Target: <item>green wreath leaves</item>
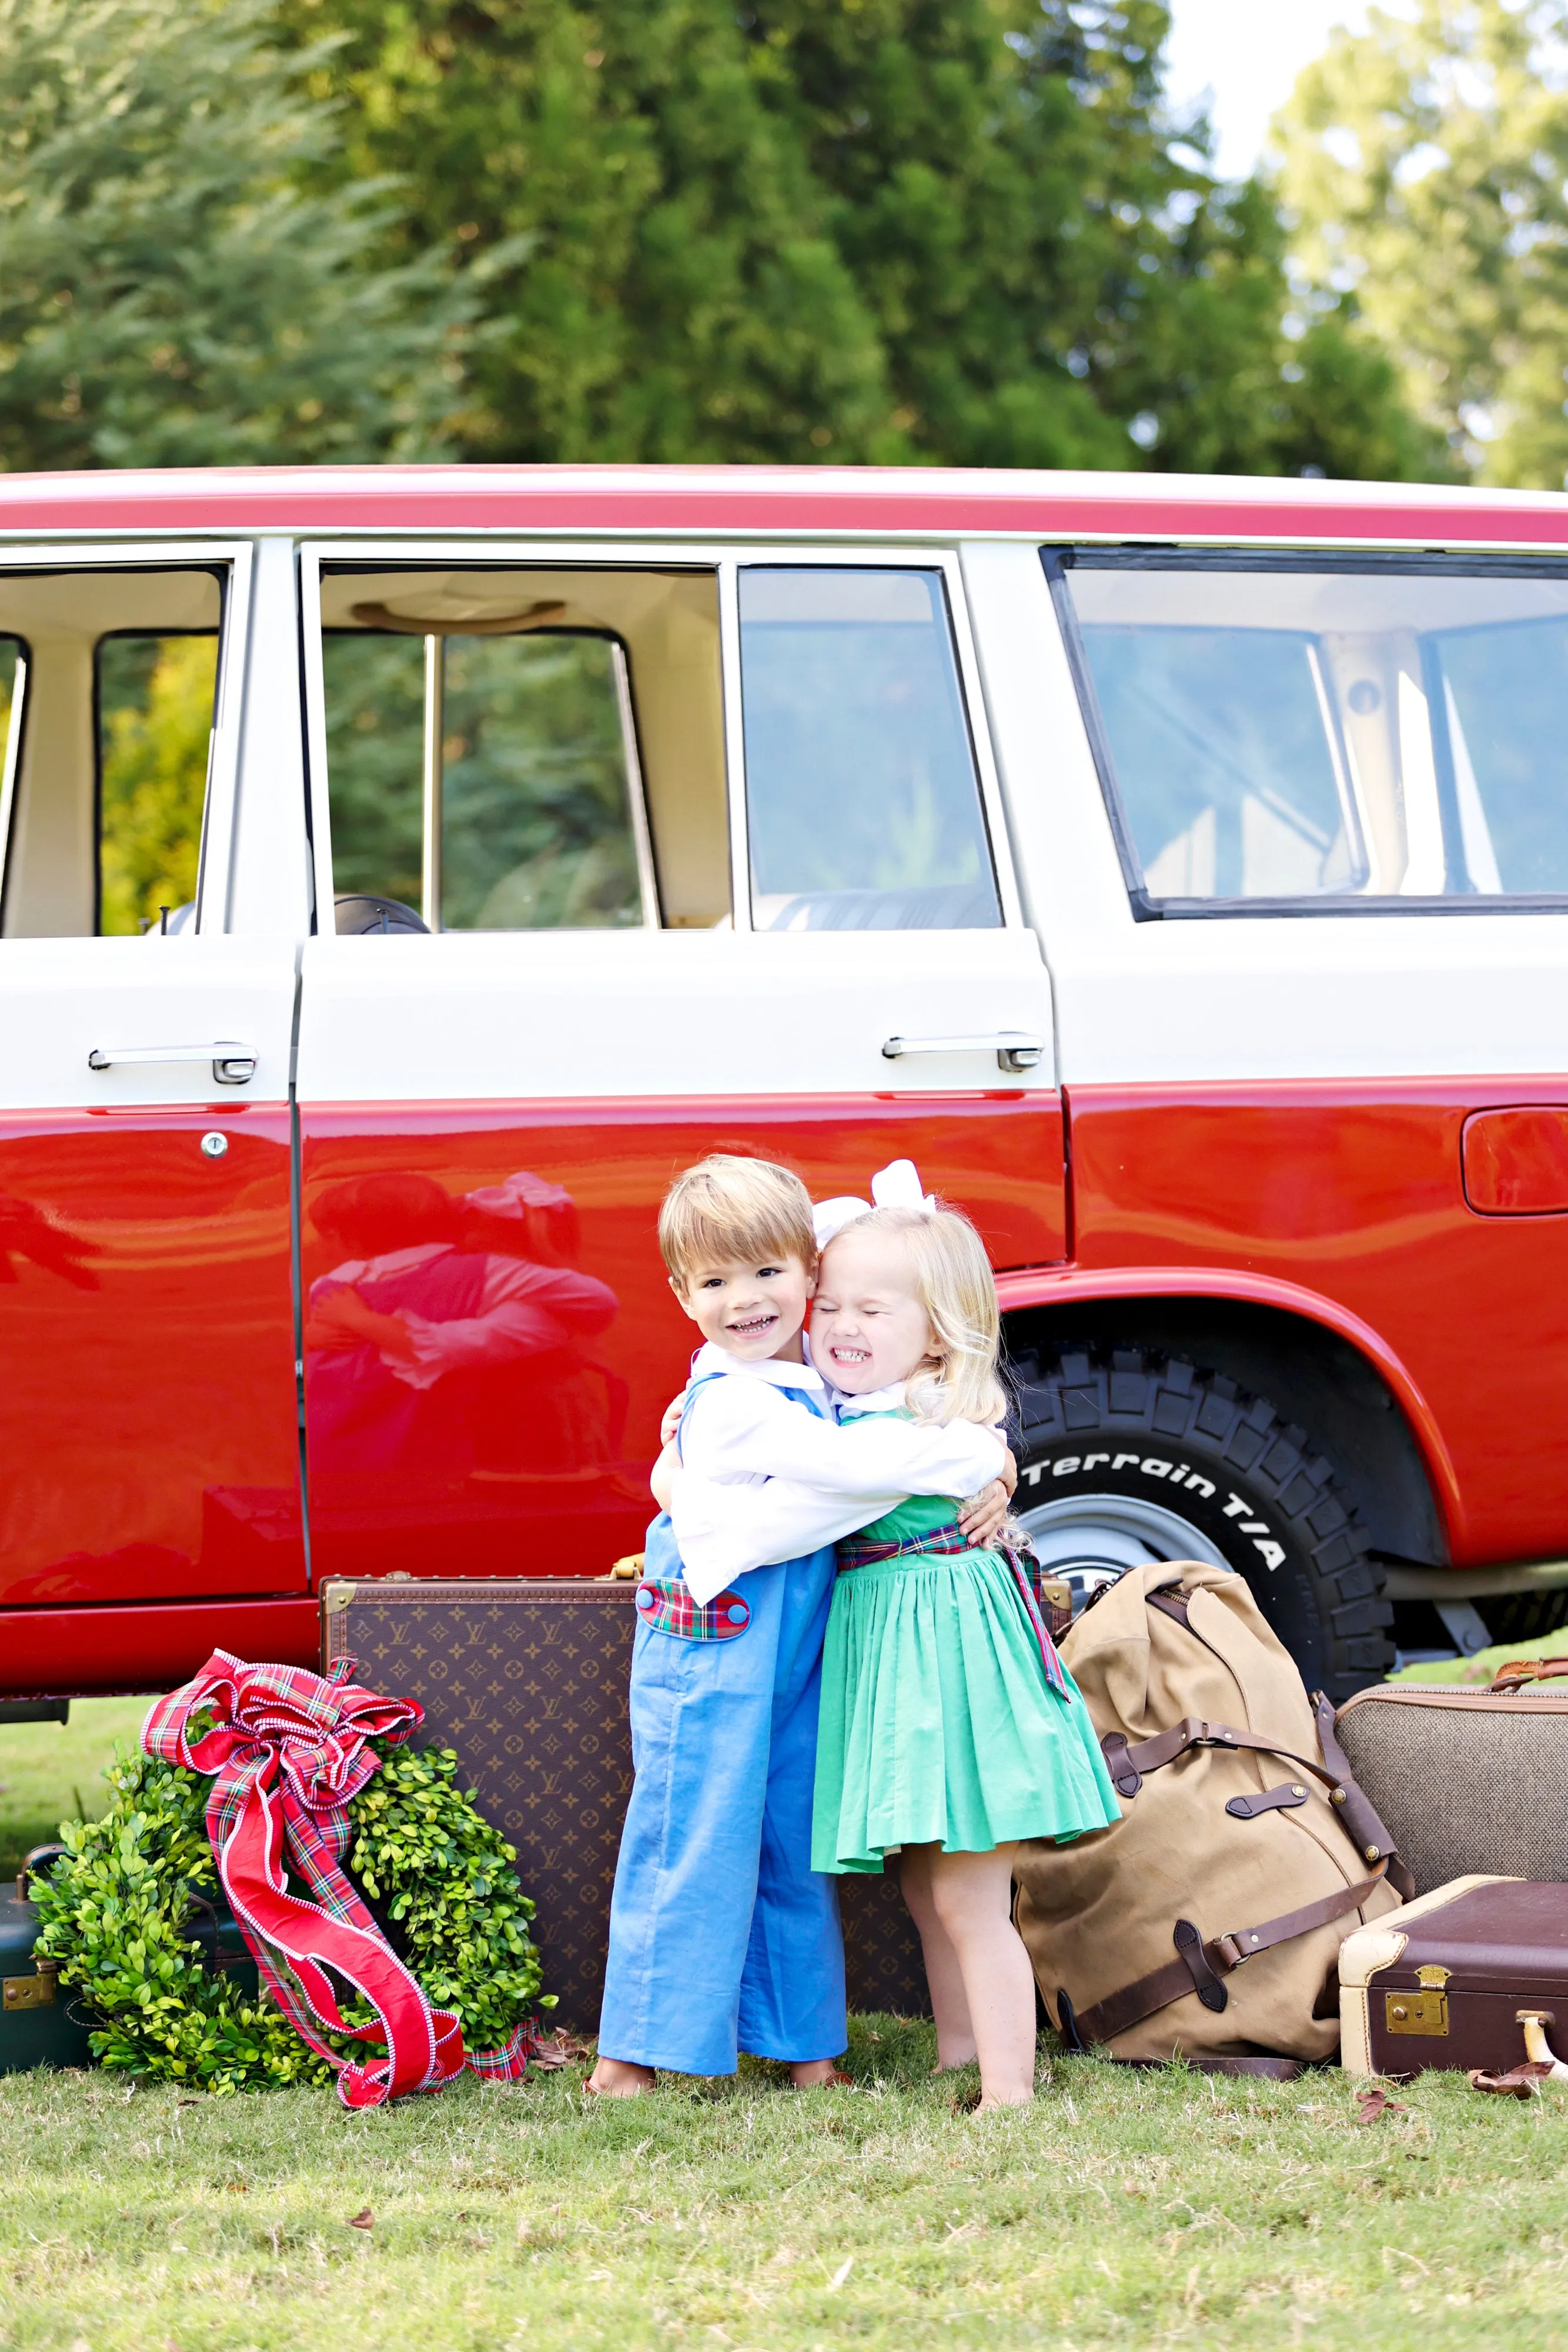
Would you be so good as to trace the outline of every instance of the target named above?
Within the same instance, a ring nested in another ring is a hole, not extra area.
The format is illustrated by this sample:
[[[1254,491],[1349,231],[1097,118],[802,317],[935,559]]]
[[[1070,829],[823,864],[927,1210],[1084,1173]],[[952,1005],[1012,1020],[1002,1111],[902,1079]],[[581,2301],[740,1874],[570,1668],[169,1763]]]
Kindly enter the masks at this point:
[[[40,1921],[37,1954],[58,1960],[61,1981],[93,2016],[92,2051],[104,2066],[218,2093],[329,2081],[331,2071],[257,1988],[254,1963],[212,1968],[219,1884],[204,1826],[207,1777],[139,1753],[120,1757],[108,1774],[112,1803],[103,1821],[63,1825],[64,1856],[32,1889]],[[388,1748],[375,1742],[382,1767],[351,1804],[349,1868],[433,2005],[456,2012],[469,2050],[497,2048],[535,2009],[551,2007],[528,1925],[535,1910],[514,1874],[515,1853],[456,1784],[457,1759],[453,1750]],[[325,2035],[347,2054],[363,2055],[363,2045]]]

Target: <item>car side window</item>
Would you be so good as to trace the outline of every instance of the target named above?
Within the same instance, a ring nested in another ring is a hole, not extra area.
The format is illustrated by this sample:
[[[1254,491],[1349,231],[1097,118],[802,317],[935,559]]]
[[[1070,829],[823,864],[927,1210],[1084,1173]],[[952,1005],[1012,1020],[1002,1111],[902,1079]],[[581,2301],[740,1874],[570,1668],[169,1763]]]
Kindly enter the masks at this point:
[[[1568,716],[1568,572],[1544,562],[1132,555],[1084,551],[1069,564],[1049,562],[1134,903],[1166,915],[1287,904],[1291,909],[1437,898],[1449,903],[1568,896],[1568,808],[1557,776]]]
[[[96,660],[98,794],[98,929],[102,935],[128,935],[187,927],[195,907],[219,645],[215,631],[162,635],[124,630],[99,638]]]
[[[322,716],[335,922],[339,933],[410,930],[503,931],[708,927],[729,920],[729,877],[717,589],[713,570],[434,562],[394,569],[333,562],[320,574]]]
[[[753,921],[759,930],[995,929],[1002,916],[941,571],[913,568],[747,566],[739,576],[740,656]]]
[[[81,938],[182,931],[194,923],[211,757],[227,568],[105,566],[0,573],[0,714],[5,749],[0,778],[0,847],[5,852],[4,931],[9,937]]]

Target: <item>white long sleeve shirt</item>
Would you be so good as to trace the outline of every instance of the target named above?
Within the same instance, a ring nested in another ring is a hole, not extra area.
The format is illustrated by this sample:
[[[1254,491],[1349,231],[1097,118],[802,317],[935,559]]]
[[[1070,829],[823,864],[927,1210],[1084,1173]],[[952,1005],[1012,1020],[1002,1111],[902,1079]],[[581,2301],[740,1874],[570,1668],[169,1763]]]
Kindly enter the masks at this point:
[[[802,1557],[869,1523],[913,1494],[967,1496],[999,1475],[1006,1449],[998,1434],[966,1422],[945,1426],[891,1419],[838,1423],[818,1418],[784,1391],[806,1390],[826,1401],[832,1395],[810,1366],[741,1362],[709,1344],[697,1354],[693,1381],[712,1371],[725,1374],[694,1399],[681,1431],[682,1470],[676,1478],[671,1514],[687,1585],[699,1604],[712,1599],[738,1575],[766,1564]],[[883,1411],[902,1401],[902,1395],[853,1400],[862,1410]]]

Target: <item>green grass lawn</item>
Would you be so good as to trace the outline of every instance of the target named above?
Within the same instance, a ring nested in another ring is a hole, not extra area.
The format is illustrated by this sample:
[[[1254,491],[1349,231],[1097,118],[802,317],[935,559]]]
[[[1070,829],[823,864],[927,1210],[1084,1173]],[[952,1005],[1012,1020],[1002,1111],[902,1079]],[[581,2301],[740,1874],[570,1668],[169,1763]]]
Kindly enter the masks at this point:
[[[1447,2347],[1559,2347],[1568,2341],[1568,2092],[1523,2105],[1476,2096],[1462,2077],[1428,2076],[1401,2095],[1407,2111],[1360,2126],[1352,2085],[1330,2070],[1279,2086],[1042,2058],[1041,2094],[1030,2112],[978,2118],[953,2112],[953,2082],[933,2077],[930,2030],[874,2019],[857,2021],[850,2058],[859,2088],[796,2095],[762,2066],[727,2084],[674,2084],[643,2101],[611,2105],[584,2096],[578,2069],[505,2089],[467,2082],[437,2098],[356,2117],[322,2092],[207,2101],[97,2074],[0,2077],[0,2346],[6,2352],[287,2352],[319,2343],[360,2352],[550,2352],[577,2346],[809,2347],[1015,2347],[1308,2346],[1348,2352],[1444,2352]],[[0,1800],[8,1852],[47,1829],[76,1785],[90,1803],[105,1738],[134,1730],[139,1702],[100,1702],[57,1727],[0,1728]]]

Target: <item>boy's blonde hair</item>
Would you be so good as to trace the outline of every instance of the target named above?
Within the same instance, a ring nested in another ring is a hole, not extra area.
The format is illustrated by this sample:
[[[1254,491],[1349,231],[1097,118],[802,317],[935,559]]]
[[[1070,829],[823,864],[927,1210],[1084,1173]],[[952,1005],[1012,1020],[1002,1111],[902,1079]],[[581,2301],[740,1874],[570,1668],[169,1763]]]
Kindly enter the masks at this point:
[[[802,1181],[786,1168],[764,1160],[716,1152],[677,1176],[660,1207],[658,1243],[671,1278],[684,1291],[696,1265],[719,1260],[736,1260],[758,1265],[783,1258],[799,1259],[809,1276],[816,1271],[817,1255],[810,1199]]]
[[[915,1295],[926,1314],[936,1343],[936,1364],[916,1373],[907,1384],[906,1402],[916,1419],[945,1424],[960,1419],[991,1426],[1005,1418],[1007,1400],[997,1371],[1000,1340],[999,1314],[991,1268],[977,1230],[961,1213],[940,1205],[934,1212],[907,1206],[875,1209],[841,1230],[847,1234],[872,1233],[896,1234],[906,1243],[913,1272]]]

